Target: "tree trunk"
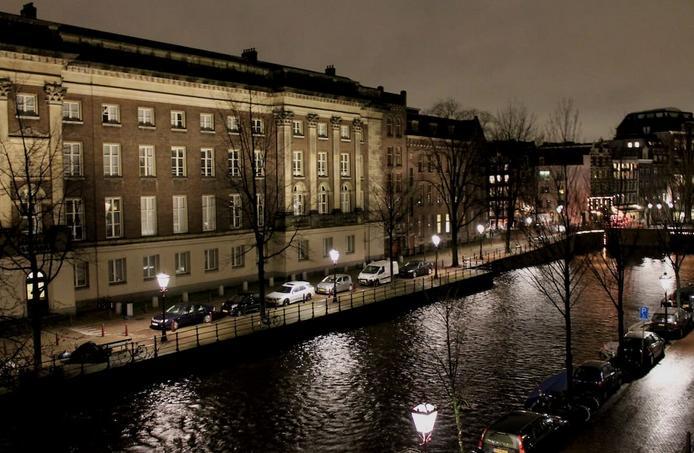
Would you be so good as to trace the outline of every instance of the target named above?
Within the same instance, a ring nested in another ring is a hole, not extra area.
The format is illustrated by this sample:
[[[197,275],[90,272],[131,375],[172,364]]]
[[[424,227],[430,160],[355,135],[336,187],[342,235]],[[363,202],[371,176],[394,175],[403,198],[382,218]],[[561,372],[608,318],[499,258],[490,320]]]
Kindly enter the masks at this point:
[[[262,240],[256,242],[256,246],[258,253],[258,277],[260,305],[260,315],[261,319],[265,319],[266,315],[265,287],[265,266],[264,245]]]
[[[391,282],[392,286],[395,282],[395,280],[393,274],[393,234],[391,230],[388,235],[388,256]]]
[[[617,264],[621,267],[618,270],[619,279],[617,283],[618,287],[617,300],[618,332],[618,356],[621,360],[622,356],[623,358],[625,329],[624,324],[624,264]]]
[[[571,317],[571,298],[570,275],[570,260],[565,257],[564,280],[564,307],[565,329],[565,364],[567,376],[567,390],[570,394],[573,389],[572,340]]]
[[[458,245],[459,240],[458,238],[459,228],[459,224],[457,220],[452,220],[457,217],[451,217],[451,247],[452,261],[451,266],[455,268],[459,266],[458,253]]]
[[[38,289],[38,285],[35,281],[33,284],[33,295],[31,303],[33,306],[32,310],[31,323],[33,335],[33,341],[34,369],[37,373],[40,371],[42,363],[42,348],[41,327],[41,323],[42,309]]]
[[[460,452],[464,453],[463,433],[462,416],[461,412],[460,403],[457,395],[453,395],[453,404],[454,414],[457,432],[457,439]]]

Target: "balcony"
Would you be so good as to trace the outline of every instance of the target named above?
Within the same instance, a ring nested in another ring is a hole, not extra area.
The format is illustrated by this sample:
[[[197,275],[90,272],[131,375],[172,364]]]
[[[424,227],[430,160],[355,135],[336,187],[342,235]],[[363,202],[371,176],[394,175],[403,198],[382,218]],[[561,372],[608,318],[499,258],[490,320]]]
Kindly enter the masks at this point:
[[[298,216],[289,215],[284,218],[284,228],[288,230],[296,229],[323,228],[338,226],[362,224],[364,220],[363,212],[360,210],[347,213],[337,212],[320,215],[316,213],[312,213],[308,215]]]

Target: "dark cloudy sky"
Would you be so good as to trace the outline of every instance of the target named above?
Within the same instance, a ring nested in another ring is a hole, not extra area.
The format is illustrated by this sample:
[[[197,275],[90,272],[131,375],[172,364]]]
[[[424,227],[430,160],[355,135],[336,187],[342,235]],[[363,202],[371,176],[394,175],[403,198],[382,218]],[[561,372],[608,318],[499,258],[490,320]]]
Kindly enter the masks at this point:
[[[337,72],[371,86],[383,85],[389,91],[407,90],[410,106],[427,108],[440,98],[454,97],[466,107],[494,111],[513,100],[526,104],[542,124],[560,97],[573,97],[581,112],[583,139],[609,138],[625,112],[670,106],[688,110],[694,109],[694,60],[691,49],[694,38],[694,0],[677,0],[291,0],[34,0],[39,18],[238,55],[245,47],[256,47],[261,60],[322,71],[327,64],[335,64]],[[1,11],[18,13],[25,0],[0,0]]]

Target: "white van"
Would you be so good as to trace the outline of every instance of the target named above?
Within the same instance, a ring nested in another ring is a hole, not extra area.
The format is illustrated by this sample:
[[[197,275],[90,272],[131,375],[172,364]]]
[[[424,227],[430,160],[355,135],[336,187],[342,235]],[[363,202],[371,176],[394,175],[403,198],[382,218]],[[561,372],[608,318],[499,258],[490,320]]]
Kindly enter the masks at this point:
[[[368,264],[358,275],[358,280],[361,285],[379,285],[383,283],[387,283],[391,281],[390,267],[387,260],[382,260],[378,261],[374,261]],[[393,274],[397,275],[399,271],[398,262],[393,260]]]

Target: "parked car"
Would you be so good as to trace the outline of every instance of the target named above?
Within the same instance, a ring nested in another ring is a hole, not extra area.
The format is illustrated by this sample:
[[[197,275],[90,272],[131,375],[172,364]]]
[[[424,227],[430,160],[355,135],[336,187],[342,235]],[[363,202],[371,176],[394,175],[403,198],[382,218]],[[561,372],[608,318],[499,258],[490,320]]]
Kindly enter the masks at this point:
[[[478,452],[483,453],[529,453],[558,451],[565,430],[568,423],[560,417],[522,410],[516,410],[506,414],[492,423],[489,427],[485,429],[478,443]]]
[[[585,391],[597,396],[601,401],[605,401],[610,395],[618,390],[622,383],[622,375],[620,370],[613,366],[610,362],[606,361],[593,360],[587,361],[575,368],[573,373],[575,389],[580,392]]]
[[[208,323],[213,320],[214,306],[203,304],[179,303],[173,305],[166,310],[166,315],[163,323],[161,314],[153,316],[151,320],[150,328],[155,329],[162,329],[162,325],[166,325],[166,329],[175,330],[184,326],[197,324],[203,322]]]
[[[266,302],[271,305],[277,306],[282,305],[286,305],[297,302],[310,300],[315,293],[315,289],[309,282],[303,281],[291,281],[285,283],[276,290],[266,296]]]
[[[679,289],[680,290],[671,295],[669,301],[668,299],[669,305],[667,306],[675,307],[677,304],[677,294],[679,293],[680,298],[680,302],[681,308],[690,313],[694,310],[694,284],[690,284],[686,286]]]
[[[413,278],[419,276],[432,274],[433,270],[433,264],[429,262],[423,261],[410,261],[405,264],[400,270],[398,274],[399,277],[409,278]]]
[[[691,325],[691,313],[688,312],[682,309],[673,307],[667,309],[667,315],[665,311],[653,313],[651,320],[651,324],[649,328],[652,331],[663,337],[676,336],[681,339],[689,329]]]
[[[233,296],[226,300],[222,305],[221,312],[231,316],[239,316],[247,314],[259,312],[260,310],[260,298],[258,293],[242,293]]]
[[[624,358],[627,364],[634,368],[645,370],[650,368],[654,365],[656,361],[663,358],[665,354],[665,343],[663,339],[654,332],[645,330],[637,331],[629,331],[624,338]]]
[[[391,267],[388,262],[388,260],[382,260],[378,261],[374,261],[368,264],[358,275],[358,280],[361,285],[375,285],[377,286],[384,283],[389,283],[391,280]],[[399,273],[399,267],[397,261],[393,261],[392,264],[393,274],[396,275]]]
[[[335,289],[338,293],[346,291],[353,291],[353,285],[351,276],[347,274],[332,274],[327,276],[316,285],[316,293],[331,295]]]

